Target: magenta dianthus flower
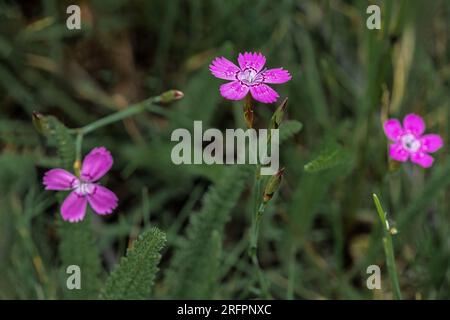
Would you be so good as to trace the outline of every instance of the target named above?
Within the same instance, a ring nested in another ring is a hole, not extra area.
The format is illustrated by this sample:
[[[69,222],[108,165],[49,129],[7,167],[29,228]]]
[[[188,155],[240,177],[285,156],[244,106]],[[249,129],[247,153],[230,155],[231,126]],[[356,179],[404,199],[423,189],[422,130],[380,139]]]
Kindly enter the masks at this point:
[[[103,147],[96,147],[84,159],[81,168],[80,177],[77,177],[71,173],[63,169],[58,168],[47,171],[44,176],[43,181],[46,190],[72,190],[63,203],[61,207],[61,213],[63,220],[71,222],[77,222],[84,219],[87,204],[88,202],[95,213],[102,215],[110,214],[117,207],[118,199],[114,193],[108,189],[100,185],[97,181],[109,171],[113,163],[113,159],[109,151]]]
[[[220,92],[223,97],[230,100],[241,100],[250,92],[253,98],[258,101],[264,103],[272,103],[276,101],[279,96],[278,93],[266,84],[279,84],[284,83],[290,80],[291,76],[288,71],[281,68],[277,68],[271,69],[263,68],[266,62],[266,58],[260,53],[247,53],[239,54],[238,59],[239,67],[230,61],[223,57],[218,57],[214,59],[209,68],[213,75],[218,78],[231,81],[220,86]]]
[[[432,166],[434,159],[428,153],[433,153],[440,149],[443,145],[443,140],[438,134],[429,134],[423,135],[426,127],[424,120],[420,116],[413,114],[408,114],[403,121],[403,127],[397,119],[390,119],[384,122],[384,131],[387,137],[393,142],[390,146],[389,150],[389,154],[392,159],[402,162],[410,161],[423,167],[428,168]]]

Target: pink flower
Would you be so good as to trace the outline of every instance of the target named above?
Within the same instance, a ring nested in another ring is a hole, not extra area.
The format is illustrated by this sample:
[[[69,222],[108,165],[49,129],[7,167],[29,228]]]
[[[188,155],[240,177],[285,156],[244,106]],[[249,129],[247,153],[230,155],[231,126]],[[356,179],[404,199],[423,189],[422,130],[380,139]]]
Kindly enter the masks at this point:
[[[386,135],[393,143],[390,145],[389,154],[392,159],[402,162],[406,162],[409,158],[413,162],[425,168],[428,168],[432,166],[434,159],[428,153],[433,153],[440,149],[443,145],[443,140],[438,134],[430,134],[422,135],[425,131],[425,125],[424,120],[420,116],[413,114],[408,114],[403,121],[403,127],[397,119],[390,119],[384,122],[384,131]]]
[[[61,213],[63,220],[74,222],[81,221],[85,215],[87,202],[95,213],[102,215],[110,214],[117,207],[118,201],[117,197],[113,192],[97,183],[100,178],[109,171],[113,163],[113,159],[109,151],[103,147],[97,147],[92,150],[84,159],[81,167],[80,178],[63,169],[58,168],[47,171],[44,176],[43,181],[46,190],[72,190],[63,203],[61,207]]]
[[[276,101],[279,96],[278,93],[266,84],[277,84],[284,83],[290,80],[291,76],[288,71],[281,68],[268,69],[264,67],[266,59],[261,53],[247,53],[239,54],[238,59],[239,67],[230,61],[223,57],[219,57],[215,58],[209,68],[213,75],[218,78],[231,81],[220,86],[220,92],[223,97],[230,100],[241,100],[250,92],[254,99],[263,103],[272,103]]]

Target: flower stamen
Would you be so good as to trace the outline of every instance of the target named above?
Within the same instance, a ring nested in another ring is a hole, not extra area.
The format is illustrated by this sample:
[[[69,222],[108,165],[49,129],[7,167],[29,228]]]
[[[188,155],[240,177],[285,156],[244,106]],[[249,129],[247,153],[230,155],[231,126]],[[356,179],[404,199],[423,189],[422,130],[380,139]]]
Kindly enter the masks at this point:
[[[93,192],[95,188],[95,184],[89,182],[79,181],[77,185],[76,185],[74,189],[77,194],[81,196],[91,195]]]
[[[402,136],[401,139],[402,144],[405,149],[411,152],[416,152],[420,149],[421,145],[421,144],[420,140],[416,138],[413,134],[409,133]]]

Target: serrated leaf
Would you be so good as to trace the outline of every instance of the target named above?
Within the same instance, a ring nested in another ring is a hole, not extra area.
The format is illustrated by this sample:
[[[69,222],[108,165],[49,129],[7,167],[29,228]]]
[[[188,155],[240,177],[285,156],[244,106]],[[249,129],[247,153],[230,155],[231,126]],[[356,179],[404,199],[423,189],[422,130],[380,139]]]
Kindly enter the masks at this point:
[[[67,170],[71,170],[75,159],[75,143],[73,137],[70,133],[68,129],[56,118],[52,116],[41,116],[39,119],[39,124],[43,135],[48,139],[50,143],[56,142],[57,151],[62,163],[61,164],[63,168]]]
[[[97,297],[101,283],[101,278],[102,270],[101,266],[100,253],[96,244],[94,238],[91,228],[91,213],[89,209],[84,220],[77,223],[71,223],[64,221],[58,217],[58,234],[60,238],[59,251],[59,255],[62,263],[61,268],[62,284],[64,297],[71,299],[93,299]],[[81,290],[69,290],[66,285],[68,274],[66,274],[67,266],[74,265],[80,267],[81,273]]]
[[[312,173],[317,172],[335,167],[339,165],[348,160],[348,156],[344,149],[340,145],[336,144],[331,145],[326,147],[318,154],[318,156],[304,166],[305,171]]]
[[[126,257],[122,258],[119,265],[111,274],[107,280],[106,285],[100,296],[103,299],[123,300],[126,299],[146,299],[150,297],[151,290],[161,257],[160,251],[164,247],[166,240],[165,233],[156,228],[153,228],[140,235],[127,252]]]
[[[284,142],[292,137],[299,132],[300,132],[303,126],[302,123],[296,120],[286,120],[281,123],[279,130],[280,130],[279,134],[280,144]]]

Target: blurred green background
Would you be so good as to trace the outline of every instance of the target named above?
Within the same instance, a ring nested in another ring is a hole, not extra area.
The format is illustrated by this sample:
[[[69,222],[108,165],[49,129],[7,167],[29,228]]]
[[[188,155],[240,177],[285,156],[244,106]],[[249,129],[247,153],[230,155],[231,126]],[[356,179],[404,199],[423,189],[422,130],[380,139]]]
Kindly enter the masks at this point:
[[[69,128],[81,127],[101,117],[174,87],[184,92],[185,98],[165,108],[164,114],[145,113],[101,129],[84,137],[83,155],[95,146],[106,146],[116,160],[105,184],[119,196],[119,208],[110,217],[92,217],[93,234],[104,271],[110,271],[139,232],[155,225],[168,234],[152,298],[196,297],[211,298],[260,298],[257,276],[246,252],[249,234],[252,180],[249,176],[220,238],[222,245],[216,281],[199,297],[188,291],[172,295],[167,273],[175,251],[184,244],[189,219],[202,208],[202,198],[210,186],[215,185],[228,168],[223,166],[174,166],[170,159],[172,129],[191,126],[194,120],[203,120],[203,127],[231,128],[244,127],[241,102],[224,101],[217,90],[222,81],[212,76],[207,67],[215,56],[224,56],[235,62],[239,51],[261,51],[267,58],[267,66],[288,68],[293,77],[287,84],[275,86],[281,97],[289,97],[287,119],[302,121],[303,129],[282,145],[281,163],[286,169],[282,187],[264,214],[259,243],[259,259],[274,299],[334,299],[393,298],[382,248],[380,224],[371,198],[374,192],[380,196],[392,225],[399,229],[394,238],[397,268],[404,298],[412,299],[450,299],[450,160],[446,146],[435,155],[435,165],[427,170],[408,164],[390,163],[382,123],[387,117],[401,118],[412,111],[425,117],[428,132],[440,133],[447,142],[450,137],[450,1],[393,1],[306,1],[170,0],[134,1],[116,0],[76,1],[82,11],[82,30],[66,29],[66,8],[74,1],[0,1],[0,299],[69,299],[62,288],[65,282],[58,250],[59,206],[54,192],[44,191],[41,182],[44,171],[60,165],[54,146],[45,143],[32,126],[32,111],[55,116]],[[329,148],[336,151],[329,168],[307,173],[303,166]],[[381,267],[382,289],[373,291],[366,288],[366,268],[374,263]],[[368,3],[381,5],[382,30],[366,29]],[[276,105],[256,106],[256,127],[265,127]]]

